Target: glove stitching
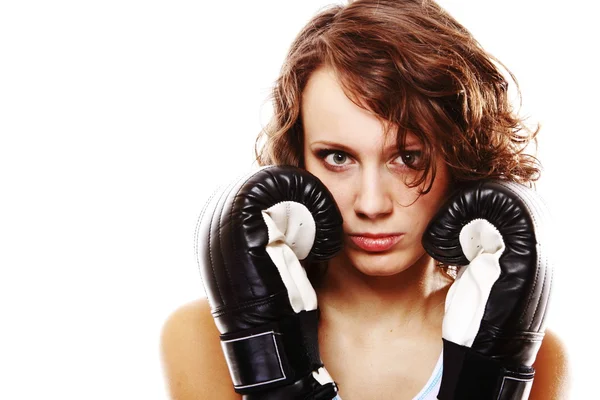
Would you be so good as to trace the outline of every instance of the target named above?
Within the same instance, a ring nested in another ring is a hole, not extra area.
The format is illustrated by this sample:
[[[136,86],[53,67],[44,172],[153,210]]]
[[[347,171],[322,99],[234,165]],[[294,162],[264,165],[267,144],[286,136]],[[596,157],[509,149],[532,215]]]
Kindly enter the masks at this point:
[[[521,200],[528,212],[533,224],[533,229],[536,246],[538,243],[536,232],[539,225],[537,218],[535,217],[542,212],[537,206],[536,199],[532,194],[518,186],[518,189],[507,184],[502,184],[506,189],[510,191]],[[542,263],[541,255],[539,253],[536,248],[536,261],[537,266],[534,278],[533,286],[528,295],[528,300],[525,307],[522,311],[519,320],[519,324],[525,323],[525,318],[535,297],[537,299],[531,320],[527,326],[527,330],[531,330],[533,325],[537,319],[538,310],[541,304],[541,297],[535,295],[535,290],[538,286],[540,277],[539,275]],[[544,274],[544,282],[547,275],[548,274]],[[544,287],[542,284],[542,292]]]
[[[277,293],[269,296],[270,297],[260,299],[246,304],[237,305],[236,307],[220,307],[214,310],[213,315],[219,315],[219,316],[227,314],[232,313],[246,309],[260,306],[268,304],[276,300],[276,298],[283,295],[287,296],[287,291],[281,291]],[[223,310],[221,309],[226,308]]]
[[[260,170],[254,174],[247,178],[245,182],[239,186],[238,190],[235,195],[232,203],[235,203],[235,199],[240,198],[240,193],[250,179],[256,177],[259,173],[263,172],[266,174],[270,174],[272,179],[277,182],[277,180],[273,173],[268,170],[273,167],[268,167]],[[248,287],[253,297],[257,296],[253,290],[253,286],[248,278],[245,268],[242,274],[246,282],[246,287]],[[234,240],[232,240],[232,244],[233,252],[234,256],[238,259],[238,262],[242,262],[241,261],[238,254],[236,251],[236,241],[234,235]],[[233,215],[234,207],[231,207],[230,212],[230,220],[233,221]],[[264,226],[264,229],[267,229],[267,236],[268,234],[268,229],[265,224],[263,219],[261,222]]]
[[[245,176],[246,179],[241,183],[237,189],[237,191],[231,202],[232,206],[230,207],[229,216],[229,220],[233,223],[234,219],[233,218],[234,206],[236,199],[240,198],[240,193],[250,179],[254,178],[261,171],[259,171],[249,176]],[[256,297],[256,294],[254,293],[253,286],[250,282],[246,273],[246,269],[242,269],[241,274],[244,278],[246,282],[246,286],[251,291],[252,297]],[[239,263],[242,263],[236,250],[236,235],[232,235],[231,241],[232,249],[232,253]],[[229,279],[228,282],[232,282],[231,276],[228,268],[226,259],[224,256],[224,266]],[[237,299],[239,297],[235,296],[236,302],[234,303],[238,304]],[[219,231],[221,227],[221,224],[219,224]],[[243,178],[240,178],[239,182]],[[236,189],[234,187],[232,190]]]
[[[535,213],[532,213],[532,218],[534,225],[534,230],[536,242],[537,247],[538,241],[537,236],[537,232],[539,225],[537,215],[542,215],[542,210],[538,206],[536,200],[532,194],[523,190],[523,192],[526,192],[531,201],[532,205],[535,209]],[[536,278],[534,282],[534,290],[531,291],[530,296],[534,297],[534,293],[535,289],[539,283],[539,273],[543,264],[542,256],[536,247],[537,266],[536,273]],[[528,327],[528,330],[532,330],[534,323],[536,322],[540,306],[542,305],[542,296],[535,296],[537,300],[534,311],[533,316]],[[544,274],[541,291],[543,293],[544,284],[548,275],[545,267],[544,270]],[[526,204],[528,207],[529,209],[529,204]],[[540,248],[541,251],[541,245]]]
[[[532,317],[526,330],[531,330],[536,318],[541,301],[540,296],[535,296],[535,290],[538,286],[540,278],[541,264],[541,256],[536,248],[536,257],[537,265],[533,285],[533,289],[530,291],[527,306],[523,311],[520,322],[522,323],[526,316],[527,311],[531,305],[532,301],[537,300],[535,306]],[[528,211],[533,223],[533,229],[536,245],[538,244],[537,235],[537,229],[539,225],[537,220],[537,216],[539,212],[535,199],[530,193],[523,189],[522,191],[524,199],[523,202]]]
[[[551,298],[553,286],[553,283],[554,275],[550,269],[550,271],[550,283],[549,285],[548,294],[546,298],[546,306],[544,310],[544,315],[542,321],[545,320],[549,307],[549,302]],[[546,268],[551,269],[551,266],[548,261],[548,255],[546,255]]]
[[[548,260],[548,253],[544,251],[543,263],[539,252],[538,255],[538,268],[543,264],[544,268],[544,280],[543,280],[541,292],[544,293],[544,288],[547,288],[547,295],[543,297],[539,296],[537,305],[534,316],[539,312],[542,313],[539,325],[536,329],[541,330],[548,311],[549,299],[551,298],[552,290],[553,275],[551,267]],[[539,211],[539,216],[544,215],[547,207],[542,197],[537,197],[535,204]],[[539,311],[540,306],[544,308],[543,311]],[[531,321],[530,330],[532,325],[535,319]],[[550,281],[550,286],[548,286],[548,278]],[[541,251],[541,244],[540,249]]]
[[[215,212],[213,212],[210,218],[210,222],[208,232],[208,238],[207,244],[211,269],[213,272],[213,280],[217,288],[220,298],[220,305],[225,303],[223,294],[221,290],[215,269],[213,254],[211,244],[212,228],[215,215]],[[219,200],[214,208],[218,208],[220,202],[225,192],[223,191],[219,197]]]
[[[219,199],[211,216],[208,235],[208,248],[211,267],[215,284],[219,293],[221,304],[225,304],[225,302],[221,288],[219,284],[219,280],[217,279],[213,259],[212,249],[210,244],[211,242],[212,230],[214,218],[221,203],[221,208],[219,214],[218,234],[219,244],[219,249],[222,249],[221,242],[221,234],[220,236],[221,227],[220,220],[226,203],[225,201],[221,202],[224,196],[228,194],[244,179],[249,180],[247,173],[239,176],[235,183],[230,183],[220,194]],[[228,278],[228,282],[232,282],[231,277],[226,260],[221,251],[221,255],[223,260],[223,266]],[[237,297],[234,297],[235,304],[237,304]],[[239,191],[243,185],[240,185]],[[231,207],[231,211],[233,211],[233,207]],[[254,177],[254,174],[250,175]]]
[[[199,243],[198,243],[202,221],[211,202],[216,195],[220,191],[217,188],[210,196],[203,208],[198,219],[198,221],[195,233],[194,242],[194,248],[197,262],[199,266],[201,262],[199,255]],[[212,260],[210,252],[210,245],[208,246],[209,252],[209,257],[211,260],[211,269],[213,269],[213,278],[214,276],[214,270],[212,267]],[[202,274],[200,274],[201,281],[203,279]],[[210,235],[210,224],[209,226],[209,237]],[[210,304],[210,299],[207,295],[209,302]],[[203,285],[206,286],[204,282],[203,281]],[[211,305],[211,307],[215,305]]]
[[[548,259],[548,254],[547,250],[544,254],[544,272],[545,270],[544,280],[542,288],[542,294],[544,289],[544,288],[548,287],[546,296],[542,299],[540,295],[540,304],[539,305],[544,307],[538,329],[542,329],[544,321],[548,312],[549,302],[551,298],[553,285],[552,285],[554,276],[553,271]],[[536,199],[536,205],[540,211],[539,214],[540,216],[549,214],[549,209],[543,197],[539,196]],[[548,278],[550,282],[549,286],[545,286],[548,284]],[[541,304],[542,300],[544,300],[543,304]]]

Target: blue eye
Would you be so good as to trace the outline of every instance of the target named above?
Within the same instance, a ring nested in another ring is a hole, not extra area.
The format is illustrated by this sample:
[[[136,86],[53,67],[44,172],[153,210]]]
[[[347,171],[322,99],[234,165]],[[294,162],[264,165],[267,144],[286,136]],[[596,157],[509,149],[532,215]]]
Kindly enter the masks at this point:
[[[344,164],[344,163],[347,159],[348,158],[346,154],[339,152],[335,152],[330,154],[324,159],[327,161],[331,160],[333,164],[340,165]]]
[[[324,161],[328,165],[336,167],[346,165],[349,159],[349,157],[346,153],[342,151],[326,149],[322,149],[317,152],[318,157]]]

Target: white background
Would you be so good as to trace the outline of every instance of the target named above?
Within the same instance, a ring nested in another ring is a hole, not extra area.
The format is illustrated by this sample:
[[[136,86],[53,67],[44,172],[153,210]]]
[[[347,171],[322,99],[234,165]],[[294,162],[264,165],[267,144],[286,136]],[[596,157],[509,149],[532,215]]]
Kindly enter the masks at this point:
[[[193,251],[193,231],[203,202],[218,183],[252,167],[254,139],[270,113],[267,97],[291,41],[307,20],[328,1],[289,0],[208,2],[192,1],[4,1],[0,9],[0,399],[166,399],[159,355],[159,336],[162,323],[175,308],[203,294]],[[558,238],[554,306],[549,326],[563,336],[571,352],[576,398],[587,398],[596,388],[597,332],[591,328],[597,312],[598,246],[595,236],[598,226],[596,175],[599,112],[597,68],[590,53],[597,51],[597,17],[590,9],[592,2],[445,0],[440,2],[517,75],[524,95],[523,112],[543,124],[539,153],[546,170],[538,186],[550,205],[556,219]]]

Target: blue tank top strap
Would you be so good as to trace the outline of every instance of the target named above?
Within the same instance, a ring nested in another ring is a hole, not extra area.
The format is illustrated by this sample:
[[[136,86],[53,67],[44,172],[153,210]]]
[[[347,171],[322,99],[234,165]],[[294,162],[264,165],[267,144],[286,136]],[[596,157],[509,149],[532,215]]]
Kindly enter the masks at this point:
[[[433,372],[431,376],[428,381],[420,392],[412,400],[437,400],[437,396],[439,389],[441,385],[441,381],[443,370],[443,352],[439,357]],[[333,400],[343,400],[338,394]]]
[[[441,381],[443,370],[443,352],[439,357],[433,372],[430,378],[421,391],[415,396],[413,400],[437,400],[437,395],[439,391],[441,385]]]

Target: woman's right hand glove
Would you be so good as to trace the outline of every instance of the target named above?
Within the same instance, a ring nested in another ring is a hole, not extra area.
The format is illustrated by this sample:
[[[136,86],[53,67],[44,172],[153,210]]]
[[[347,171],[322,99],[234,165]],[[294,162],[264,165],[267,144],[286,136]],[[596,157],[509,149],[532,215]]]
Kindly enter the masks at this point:
[[[246,400],[291,400],[298,399],[331,400],[336,396],[337,387],[324,367],[319,354],[318,337],[318,311],[316,294],[299,260],[308,262],[326,260],[334,256],[342,248],[342,217],[331,194],[317,178],[304,170],[293,167],[272,167],[263,168],[231,184],[210,198],[200,216],[196,232],[196,251],[202,279],[216,325],[221,334],[221,343],[235,389]]]

